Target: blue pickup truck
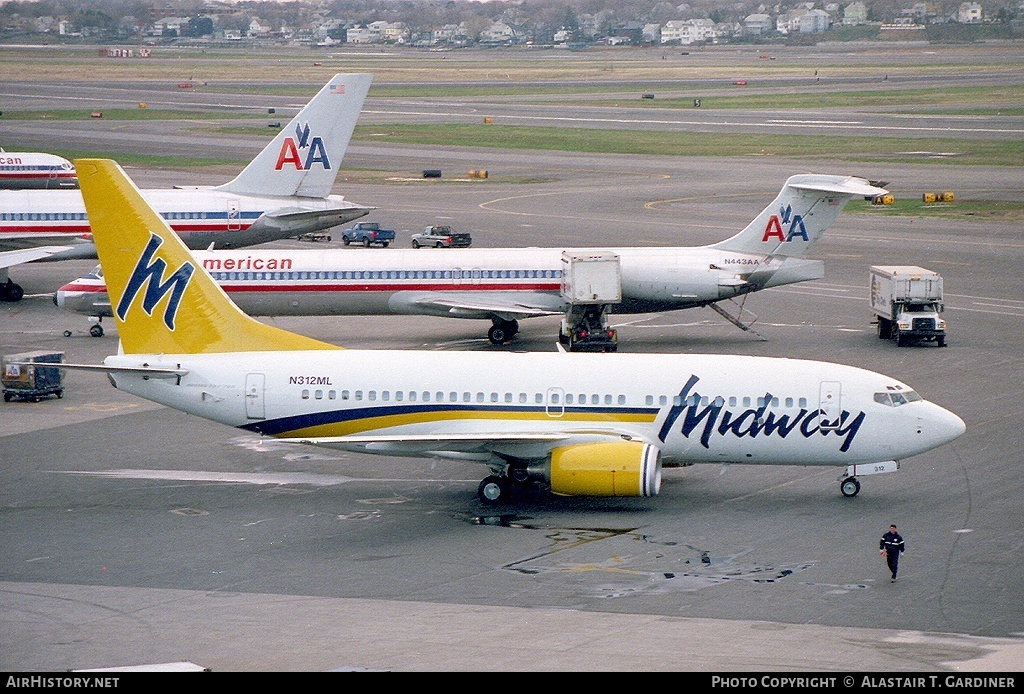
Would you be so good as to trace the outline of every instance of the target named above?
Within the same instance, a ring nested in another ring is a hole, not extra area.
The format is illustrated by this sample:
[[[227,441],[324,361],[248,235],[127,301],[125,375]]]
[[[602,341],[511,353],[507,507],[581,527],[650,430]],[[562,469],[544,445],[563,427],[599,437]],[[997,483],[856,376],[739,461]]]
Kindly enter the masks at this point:
[[[359,222],[341,232],[344,245],[356,244],[366,247],[373,245],[379,245],[387,248],[396,238],[395,230],[382,229],[378,222]]]

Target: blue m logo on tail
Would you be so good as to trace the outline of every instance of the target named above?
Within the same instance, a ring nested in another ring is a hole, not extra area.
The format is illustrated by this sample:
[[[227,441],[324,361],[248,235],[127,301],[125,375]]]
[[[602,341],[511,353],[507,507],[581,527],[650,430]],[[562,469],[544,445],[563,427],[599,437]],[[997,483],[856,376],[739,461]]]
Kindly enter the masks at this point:
[[[192,263],[186,262],[173,273],[165,282],[161,282],[167,267],[166,261],[159,258],[153,259],[155,252],[163,242],[157,235],[151,233],[151,238],[133,270],[117,307],[116,316],[123,321],[137,294],[146,286],[142,307],[146,314],[151,316],[156,305],[166,294],[170,293],[170,298],[164,311],[163,321],[168,330],[174,330],[174,320],[184,291],[195,269]]]

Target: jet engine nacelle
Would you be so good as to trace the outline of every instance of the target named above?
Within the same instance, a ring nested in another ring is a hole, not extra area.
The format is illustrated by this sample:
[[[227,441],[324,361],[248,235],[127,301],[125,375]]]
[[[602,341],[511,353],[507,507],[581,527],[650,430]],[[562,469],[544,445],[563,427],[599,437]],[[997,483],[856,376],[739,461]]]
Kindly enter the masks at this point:
[[[661,450],[649,444],[635,441],[617,441],[585,444],[552,449],[548,474],[551,491],[556,494],[569,496],[648,497],[658,495],[661,483]]]

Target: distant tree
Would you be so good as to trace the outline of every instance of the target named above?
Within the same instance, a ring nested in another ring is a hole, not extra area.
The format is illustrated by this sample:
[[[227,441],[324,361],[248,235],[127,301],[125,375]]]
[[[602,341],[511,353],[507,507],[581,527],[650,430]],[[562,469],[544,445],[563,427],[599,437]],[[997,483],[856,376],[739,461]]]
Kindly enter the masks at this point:
[[[185,29],[185,36],[197,38],[214,34],[214,24],[212,18],[203,16],[205,17],[194,17],[190,18]]]

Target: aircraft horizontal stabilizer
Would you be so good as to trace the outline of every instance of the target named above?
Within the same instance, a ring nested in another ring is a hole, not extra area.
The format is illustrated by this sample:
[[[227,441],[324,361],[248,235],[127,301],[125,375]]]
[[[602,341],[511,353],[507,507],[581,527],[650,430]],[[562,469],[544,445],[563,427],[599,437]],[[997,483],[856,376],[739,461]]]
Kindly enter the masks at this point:
[[[265,214],[259,221],[267,226],[280,229],[293,228],[297,234],[310,230],[322,229],[347,223],[368,214],[378,208],[351,203],[347,203],[342,206],[319,210],[297,209],[290,210],[284,209]]]
[[[888,190],[873,185],[863,179],[855,177],[848,177],[809,175],[805,176],[795,176],[788,182],[791,187],[804,190],[812,190],[852,196],[874,196],[887,194]]]
[[[151,378],[179,378],[189,373],[188,369],[165,367],[155,367],[144,364],[139,366],[119,366],[99,364],[47,363],[46,366],[55,368],[112,373],[124,373],[139,374]],[[21,365],[39,365],[34,362],[27,362],[11,361],[10,364]]]

